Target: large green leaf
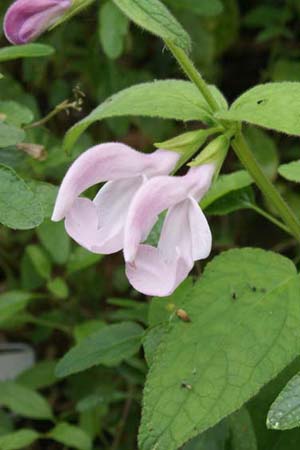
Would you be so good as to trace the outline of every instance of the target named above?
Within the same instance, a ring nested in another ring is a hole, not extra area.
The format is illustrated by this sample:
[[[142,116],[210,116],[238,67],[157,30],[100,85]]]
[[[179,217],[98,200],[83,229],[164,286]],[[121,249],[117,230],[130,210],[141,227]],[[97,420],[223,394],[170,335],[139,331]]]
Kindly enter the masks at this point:
[[[64,377],[77,372],[85,370],[93,366],[101,364],[107,366],[114,366],[118,364],[123,360],[135,354],[138,350],[141,344],[141,339],[143,332],[142,327],[134,323],[128,322],[107,326],[82,341],[68,352],[60,361],[57,366],[56,375],[60,377]]]
[[[132,20],[138,25],[150,32],[160,37],[165,40],[168,40],[184,50],[189,51],[191,46],[190,39],[188,34],[160,0],[113,0],[116,5]]]
[[[5,116],[5,121],[18,127],[22,125],[30,123],[34,117],[33,113],[30,109],[25,106],[14,101],[0,101],[0,113]]]
[[[15,171],[8,167],[0,164],[0,223],[11,228],[18,229],[29,229],[38,226],[43,220],[43,214],[41,206],[34,194],[23,180],[17,175]]]
[[[294,428],[299,427],[300,421],[300,376],[298,373],[290,380],[271,406],[267,419],[267,426],[272,429],[276,429],[285,430]]]
[[[163,80],[152,82],[139,84],[126,89],[114,95],[101,104],[86,117],[71,128],[66,135],[64,143],[65,150],[70,150],[78,138],[84,131],[88,127],[92,124],[105,118],[125,116],[137,116],[160,117],[166,119],[171,119],[187,121],[195,120],[202,121],[208,121],[212,114],[205,100],[196,87],[190,82],[179,80]],[[222,108],[226,109],[226,101],[218,90],[212,85],[211,90]]]
[[[298,117],[299,113],[300,91],[300,82],[277,82],[275,83],[268,83],[256,86],[242,94],[232,105],[228,111],[224,111],[217,113],[217,117],[221,119],[246,122],[278,131],[293,135],[300,135],[300,122]]]
[[[257,444],[255,432],[251,418],[251,417],[247,409],[244,407],[234,413],[228,418],[228,422],[230,427],[231,432],[232,448],[234,450],[257,450]]]
[[[53,222],[49,220],[45,220],[37,229],[37,233],[40,240],[44,247],[48,251],[52,258],[55,263],[59,264],[63,264],[67,262],[71,248],[71,242],[69,237],[65,230],[64,223],[62,222]]]
[[[35,431],[31,429],[24,429],[26,428],[1,436],[0,437],[0,450],[12,450],[25,449],[30,447],[33,442],[39,438],[39,434]]]
[[[287,259],[274,253],[256,249],[236,249],[224,253],[214,259],[207,267],[201,279],[182,301],[182,308],[187,311],[192,322],[183,322],[175,316],[170,320],[169,329],[158,349],[145,386],[143,415],[139,441],[141,450],[177,450],[184,442],[215,424],[223,418],[238,409],[262,387],[299,354],[300,346],[300,335],[298,321],[300,310],[300,281],[294,265]]]
[[[22,58],[51,56],[55,50],[51,47],[47,45],[34,43],[30,43],[25,45],[4,47],[0,49],[0,62],[2,62]]]
[[[45,399],[39,394],[33,390],[11,381],[6,381],[4,382],[0,382],[0,404],[7,407],[17,414],[26,417],[37,419],[52,419],[52,413],[49,405]]]

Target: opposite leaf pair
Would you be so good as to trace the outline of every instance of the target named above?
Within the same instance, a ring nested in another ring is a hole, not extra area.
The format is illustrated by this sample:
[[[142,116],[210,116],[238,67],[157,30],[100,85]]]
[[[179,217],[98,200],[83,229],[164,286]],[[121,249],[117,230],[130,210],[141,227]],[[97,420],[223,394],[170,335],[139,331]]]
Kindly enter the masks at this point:
[[[85,152],[72,164],[63,181],[59,191],[52,219],[57,222],[65,217],[65,226],[69,235],[82,246],[95,253],[110,254],[123,250],[126,263],[126,273],[131,284],[139,291],[148,295],[166,296],[171,294],[186,277],[193,267],[194,261],[206,258],[211,250],[211,234],[207,221],[198,204],[209,188],[215,171],[215,165],[211,163],[189,169],[186,175],[178,177],[168,176],[178,161],[179,154],[171,151],[158,150],[151,154],[143,154],[121,143],[107,143],[93,147]],[[143,244],[161,213],[167,211],[157,248],[149,245]],[[90,187],[101,182],[106,182],[93,200],[79,196]]]

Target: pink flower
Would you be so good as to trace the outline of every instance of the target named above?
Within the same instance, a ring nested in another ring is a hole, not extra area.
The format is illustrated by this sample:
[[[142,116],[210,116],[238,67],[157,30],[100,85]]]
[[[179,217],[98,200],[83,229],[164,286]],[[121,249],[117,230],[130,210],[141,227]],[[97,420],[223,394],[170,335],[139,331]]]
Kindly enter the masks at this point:
[[[186,175],[181,177],[161,176],[152,178],[141,187],[131,203],[127,217],[125,229],[124,252],[127,276],[131,284],[139,291],[147,295],[164,296],[169,296],[187,276],[193,267],[194,261],[207,258],[211,250],[212,240],[210,229],[205,217],[199,206],[198,202],[209,189],[215,169],[215,165],[211,163],[190,169]],[[157,248],[141,243],[156,222],[158,215],[168,208]]]
[[[123,248],[124,234],[124,228],[128,210],[132,199],[138,190],[147,179],[156,175],[169,174],[174,167],[179,157],[179,153],[162,150],[158,150],[151,154],[143,154],[121,143],[106,143],[91,148],[81,155],[70,167],[62,183],[57,197],[52,219],[57,222],[65,217],[65,226],[69,235],[82,246],[95,253],[108,254],[116,252]],[[79,195],[93,185],[108,181],[99,191],[93,201]]]
[[[11,43],[16,45],[28,43],[38,37],[68,10],[72,4],[72,0],[16,0],[10,7],[6,13],[4,20],[4,31],[7,38]]]

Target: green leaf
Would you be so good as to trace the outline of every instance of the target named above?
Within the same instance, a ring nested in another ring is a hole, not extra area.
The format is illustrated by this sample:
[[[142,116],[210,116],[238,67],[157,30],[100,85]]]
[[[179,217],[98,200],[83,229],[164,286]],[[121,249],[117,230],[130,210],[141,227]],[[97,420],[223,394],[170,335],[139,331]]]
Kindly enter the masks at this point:
[[[20,312],[23,311],[32,297],[32,294],[28,292],[16,291],[10,291],[0,295],[0,324],[8,320]]]
[[[229,422],[231,432],[232,448],[234,450],[257,450],[257,444],[256,437],[252,422],[251,417],[247,409],[244,407],[229,416],[228,422]]]
[[[179,47],[186,51],[190,51],[191,44],[189,36],[179,23],[162,2],[158,0],[113,0],[116,5],[134,22],[138,25],[157,36],[158,36],[165,40],[169,40]]]
[[[92,253],[83,248],[78,246],[70,256],[70,258],[67,264],[67,270],[68,274],[72,274],[77,272],[78,271],[83,270],[99,262],[103,257],[103,255],[95,254]]]
[[[41,277],[45,279],[49,279],[51,275],[51,263],[47,255],[43,249],[40,246],[36,245],[28,245],[26,248],[26,252],[30,259],[36,271]]]
[[[2,47],[0,50],[0,62],[2,62],[21,58],[40,57],[49,56],[53,54],[55,50],[51,47],[47,45],[41,44],[36,44],[32,43],[18,46],[14,46]]]
[[[124,48],[125,40],[128,31],[128,27],[129,23],[127,17],[116,7],[112,1],[103,4],[99,11],[99,34],[102,47],[106,55],[111,59],[115,59],[119,57],[122,53]]]
[[[43,213],[45,218],[50,218],[52,215],[57,194],[58,190],[58,187],[46,182],[42,182],[34,180],[30,180],[27,184],[33,192],[35,196],[40,203],[42,207]]]
[[[300,335],[298,321],[300,310],[299,298],[300,292],[300,281],[295,268],[291,261],[277,254],[257,249],[236,249],[224,253],[214,259],[207,267],[203,275],[186,297],[182,299],[181,306],[188,314],[192,322],[184,322],[175,316],[170,322],[168,331],[158,349],[145,386],[143,415],[139,441],[141,450],[176,450],[190,438],[212,426],[239,408],[298,355],[300,348]]]
[[[272,180],[276,177],[278,167],[279,163],[279,159],[278,150],[273,139],[263,130],[255,127],[247,127],[245,130],[245,137],[248,142],[253,153],[265,174],[267,176]]]
[[[54,384],[58,381],[54,374],[54,370],[57,363],[55,360],[45,360],[40,362],[39,362],[29,369],[28,369],[20,374],[17,379],[17,383],[27,387],[34,390],[43,388],[48,387]]]
[[[71,242],[69,237],[65,230],[64,223],[62,222],[53,222],[49,220],[45,220],[36,230],[40,241],[44,247],[49,253],[53,261],[58,264],[65,264],[68,260],[71,248]]]
[[[251,187],[249,186],[244,188],[230,192],[214,202],[205,209],[205,213],[209,215],[226,215],[239,210],[252,208],[250,207],[255,204],[255,200],[254,193]]]
[[[166,331],[166,327],[165,324],[160,324],[148,329],[144,337],[143,341],[143,345],[145,357],[148,366],[150,367],[154,359],[154,357],[158,347],[162,340],[164,336]]]
[[[284,388],[271,406],[267,419],[267,427],[271,429],[282,430],[286,430],[294,428],[299,427],[300,423],[300,374],[297,374],[290,380]]]
[[[216,116],[221,119],[246,122],[267,128],[293,135],[300,135],[300,122],[298,116],[298,105],[300,101],[300,82],[276,82],[274,83],[268,83],[256,86],[242,94],[232,105],[228,111],[217,112]]]
[[[15,145],[19,143],[23,140],[25,136],[25,132],[23,130],[12,125],[8,125],[3,123],[4,122],[0,122],[0,148],[3,148]]]
[[[60,277],[57,277],[53,279],[48,281],[47,286],[48,290],[56,297],[59,299],[65,299],[67,298],[69,294],[69,290],[68,286],[64,280],[64,279]]]
[[[214,427],[202,433],[198,436],[185,445],[182,450],[225,450],[226,442],[228,438],[229,431],[227,421],[222,421]]]
[[[86,117],[75,125],[67,132],[64,143],[65,150],[69,151],[82,133],[93,123],[107,118],[125,116],[137,116],[160,117],[166,119],[171,119],[187,121],[196,120],[205,122],[209,121],[212,115],[205,100],[196,87],[190,82],[179,80],[164,80],[139,84],[126,89],[112,96],[101,104]],[[226,108],[226,101],[218,90],[213,86],[209,87],[222,108]]]
[[[208,192],[204,197],[201,202],[201,207],[204,209],[226,195],[235,191],[237,191],[252,184],[253,180],[249,174],[245,171],[241,170],[233,173],[219,176]]]
[[[52,419],[52,413],[49,405],[45,399],[39,394],[33,390],[12,381],[6,381],[4,382],[0,382],[0,404],[8,408],[17,414],[26,417],[39,420],[47,419]]]
[[[18,103],[14,101],[0,101],[0,114],[5,116],[5,121],[16,126],[16,127],[20,127],[21,125],[30,123],[33,120],[34,116],[31,110],[25,106]]]
[[[35,431],[30,429],[25,429],[25,428],[5,435],[0,437],[0,450],[15,450],[28,448],[39,438],[39,434]]]
[[[47,435],[52,439],[66,446],[80,450],[89,450],[92,448],[92,444],[91,439],[85,431],[78,427],[64,422],[61,422],[53,429]]]
[[[291,181],[299,183],[300,181],[300,160],[296,161],[293,161],[289,163],[281,165],[278,169],[278,173],[284,178],[290,181]]]
[[[75,326],[74,331],[74,336],[77,343],[85,339],[89,336],[99,331],[108,325],[103,321],[93,319],[95,320],[92,320],[86,321]]]
[[[94,334],[82,341],[68,352],[60,361],[57,366],[56,373],[57,377],[64,377],[87,369],[96,365],[115,366],[122,362],[123,360],[132,356],[137,352],[141,344],[141,339],[143,332],[143,328],[134,323],[128,322],[106,326],[98,332]]]
[[[187,10],[195,14],[202,16],[206,16],[208,17],[217,15],[221,13],[223,9],[222,1],[218,0],[208,0],[210,1],[204,0],[167,0],[166,3],[179,9]]]
[[[42,209],[40,204],[26,183],[18,176],[14,170],[4,165],[0,164],[0,223],[8,227],[15,229],[30,229],[39,225],[43,219]]]

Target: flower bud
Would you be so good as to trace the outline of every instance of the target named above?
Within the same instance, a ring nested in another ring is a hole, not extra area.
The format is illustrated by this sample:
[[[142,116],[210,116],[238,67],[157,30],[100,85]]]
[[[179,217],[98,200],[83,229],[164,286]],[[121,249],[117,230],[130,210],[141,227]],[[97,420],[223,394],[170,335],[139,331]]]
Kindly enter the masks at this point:
[[[4,20],[4,31],[7,38],[11,43],[16,45],[25,44],[35,39],[51,26],[56,23],[58,19],[62,17],[72,6],[72,0],[16,0],[10,7],[6,13]]]

